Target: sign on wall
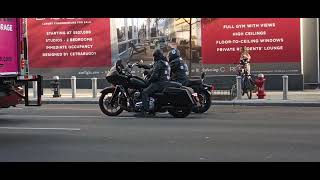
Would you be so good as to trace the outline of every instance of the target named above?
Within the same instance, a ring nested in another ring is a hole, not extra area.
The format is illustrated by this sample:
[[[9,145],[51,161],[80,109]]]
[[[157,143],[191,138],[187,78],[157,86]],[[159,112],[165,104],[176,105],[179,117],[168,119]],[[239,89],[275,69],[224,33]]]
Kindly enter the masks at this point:
[[[0,74],[4,75],[11,74],[17,74],[18,72],[18,41],[17,22],[18,22],[17,18],[0,18],[0,70]]]
[[[28,55],[30,68],[37,69],[37,68],[54,70],[62,72],[58,68],[68,68],[74,71],[87,68],[92,69],[106,67],[111,65],[110,28],[110,18],[28,18],[27,23],[28,45]]]
[[[259,73],[259,72],[272,74],[287,73],[297,74],[301,73],[300,20],[299,18],[209,18],[207,19],[202,19],[202,55],[203,63],[210,65],[214,68],[216,74],[234,74],[235,70],[234,68],[235,64],[239,62],[240,54],[239,50],[241,46],[245,46],[250,50],[252,69],[252,73]]]

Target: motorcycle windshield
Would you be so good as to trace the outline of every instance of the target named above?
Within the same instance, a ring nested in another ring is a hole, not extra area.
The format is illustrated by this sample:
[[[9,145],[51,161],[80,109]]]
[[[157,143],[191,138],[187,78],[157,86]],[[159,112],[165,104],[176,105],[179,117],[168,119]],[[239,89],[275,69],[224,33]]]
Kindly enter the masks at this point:
[[[106,76],[106,77],[119,75],[119,73],[116,68],[116,66],[113,66],[109,71]]]

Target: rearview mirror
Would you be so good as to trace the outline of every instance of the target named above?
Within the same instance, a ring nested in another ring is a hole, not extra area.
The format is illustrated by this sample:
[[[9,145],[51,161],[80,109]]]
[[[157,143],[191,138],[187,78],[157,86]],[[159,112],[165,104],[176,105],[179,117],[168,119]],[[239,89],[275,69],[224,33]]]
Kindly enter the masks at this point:
[[[201,79],[204,79],[205,75],[205,73],[204,71],[201,75]]]

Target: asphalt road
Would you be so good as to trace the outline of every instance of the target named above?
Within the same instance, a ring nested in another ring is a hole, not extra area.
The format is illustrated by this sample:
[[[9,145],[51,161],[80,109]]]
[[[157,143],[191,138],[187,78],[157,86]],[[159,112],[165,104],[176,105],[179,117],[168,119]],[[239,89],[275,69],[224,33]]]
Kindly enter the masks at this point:
[[[136,162],[153,161],[177,161],[181,162],[188,161],[202,162],[239,161],[287,161],[320,161],[320,107],[263,107],[229,106],[216,106],[207,113],[199,115],[195,113],[184,119],[176,119],[167,114],[160,114],[155,118],[135,118],[132,114],[124,113],[117,117],[109,117],[102,114],[96,105],[44,105],[40,107],[28,107],[20,106],[16,108],[0,109],[0,162],[15,161],[70,161],[74,162],[81,161],[132,161]]]

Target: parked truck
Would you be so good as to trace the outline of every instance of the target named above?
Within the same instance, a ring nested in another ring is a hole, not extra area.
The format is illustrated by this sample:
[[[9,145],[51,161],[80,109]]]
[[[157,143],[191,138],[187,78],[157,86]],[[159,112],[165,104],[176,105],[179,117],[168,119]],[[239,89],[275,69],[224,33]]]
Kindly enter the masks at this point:
[[[0,18],[0,108],[7,108],[12,106],[14,107],[18,104],[23,103],[27,106],[41,106],[41,97],[43,93],[42,84],[42,76],[38,75],[30,75],[29,72],[27,53],[26,34],[26,30],[23,21],[25,20],[22,18]],[[28,90],[29,88],[29,82],[37,82],[37,88],[37,94],[35,103],[31,103]]]

